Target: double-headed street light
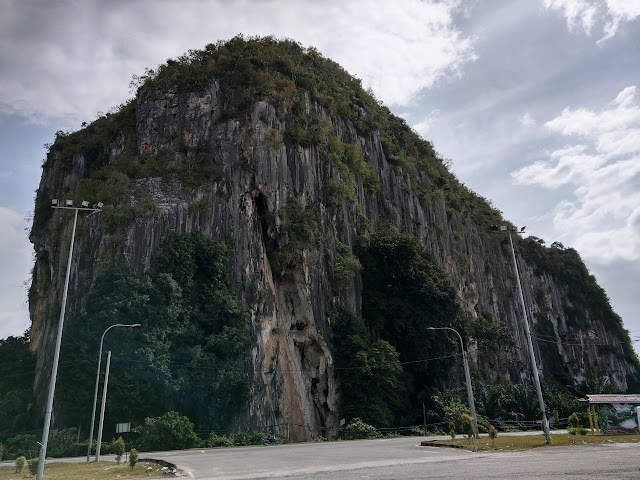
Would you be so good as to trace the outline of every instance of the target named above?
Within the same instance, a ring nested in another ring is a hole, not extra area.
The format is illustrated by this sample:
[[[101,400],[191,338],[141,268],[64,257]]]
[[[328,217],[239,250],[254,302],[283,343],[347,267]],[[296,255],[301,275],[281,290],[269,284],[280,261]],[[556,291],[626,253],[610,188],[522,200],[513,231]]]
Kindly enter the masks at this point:
[[[468,397],[469,407],[471,415],[475,439],[480,437],[479,436],[475,406],[473,391],[467,356],[462,338],[458,331],[450,327],[426,327],[430,330],[449,330],[454,332],[458,336],[460,343],[462,353],[466,384]]]
[[[98,365],[97,369],[95,387],[92,413],[90,426],[90,430],[87,453],[87,462],[90,461],[91,452],[93,440],[93,435],[95,419],[97,400],[99,380],[101,363],[101,359],[103,347],[103,343],[106,333],[111,329],[117,327],[126,327],[130,328],[142,326],[139,324],[115,324],[108,327],[103,333],[101,337],[98,359]],[[98,461],[98,457],[96,455],[96,461]]]
[[[50,425],[52,416],[59,357],[63,328],[69,282],[70,276],[74,245],[78,211],[90,211],[91,214],[101,212],[103,205],[101,202],[90,206],[89,202],[83,200],[80,207],[74,207],[73,200],[65,200],[63,206],[58,199],[52,199],[51,203],[52,209],[65,209],[74,211],[74,219],[69,253],[60,315],[57,333],[52,370],[45,413],[45,417],[37,474],[37,480],[42,480],[46,455]]]
[[[509,237],[514,268],[522,310],[524,328],[527,341],[534,381],[540,408],[542,415],[542,425],[546,443],[551,445],[551,440],[545,406],[541,388],[538,369],[533,346],[523,293],[516,257],[511,235],[511,231],[518,233],[524,233],[525,227],[523,227],[518,231],[516,227],[511,230],[505,225],[500,226],[492,225],[491,230],[496,231],[507,232]]]

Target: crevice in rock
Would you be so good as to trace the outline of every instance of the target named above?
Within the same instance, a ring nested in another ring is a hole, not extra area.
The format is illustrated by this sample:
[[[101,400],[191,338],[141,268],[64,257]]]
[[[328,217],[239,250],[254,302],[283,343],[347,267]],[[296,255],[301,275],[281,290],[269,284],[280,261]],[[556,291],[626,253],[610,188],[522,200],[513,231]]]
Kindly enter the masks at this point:
[[[274,215],[270,212],[266,196],[260,191],[255,198],[256,209],[257,215],[260,225],[264,247],[272,269],[274,269],[274,255],[277,250],[278,246],[277,240],[274,238],[276,228]]]

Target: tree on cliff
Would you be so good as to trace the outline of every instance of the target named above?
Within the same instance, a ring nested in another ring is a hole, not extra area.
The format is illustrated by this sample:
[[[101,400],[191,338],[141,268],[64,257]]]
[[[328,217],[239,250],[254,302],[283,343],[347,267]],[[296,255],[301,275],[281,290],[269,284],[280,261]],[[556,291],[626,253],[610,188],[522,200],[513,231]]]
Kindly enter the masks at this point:
[[[108,401],[111,412],[117,411],[118,418],[139,422],[149,416],[157,416],[173,408],[187,415],[201,428],[227,428],[234,415],[240,410],[248,394],[248,371],[244,360],[249,343],[249,325],[247,315],[238,305],[229,273],[227,248],[221,242],[205,237],[201,232],[167,236],[153,258],[153,268],[150,275],[134,275],[122,269],[112,269],[100,278],[87,298],[86,313],[71,318],[67,328],[77,334],[64,336],[63,360],[81,363],[74,370],[60,372],[58,402],[62,421],[73,424],[84,422],[89,418],[91,377],[94,373],[99,338],[105,327],[114,323],[141,323],[143,327],[134,335],[123,335],[107,340],[114,354]],[[111,423],[118,421],[111,416]]]
[[[344,308],[338,308],[333,317],[333,338],[335,366],[340,382],[341,413],[348,419],[361,418],[364,422],[380,427],[387,427],[392,425],[394,418],[394,409],[400,405],[400,394],[403,388],[401,377],[402,368],[398,359],[398,353],[393,346],[384,340],[371,341],[364,324]]]

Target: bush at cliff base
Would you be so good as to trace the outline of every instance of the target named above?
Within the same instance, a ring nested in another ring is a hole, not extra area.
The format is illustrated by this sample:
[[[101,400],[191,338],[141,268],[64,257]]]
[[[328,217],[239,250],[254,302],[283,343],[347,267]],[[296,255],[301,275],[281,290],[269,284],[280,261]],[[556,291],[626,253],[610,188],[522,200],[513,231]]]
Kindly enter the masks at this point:
[[[201,444],[201,440],[195,432],[193,423],[190,422],[188,418],[174,411],[171,411],[159,417],[155,418],[146,418],[144,424],[135,430],[141,434],[138,440],[139,448],[145,451],[176,450],[187,449],[196,447]]]
[[[27,464],[29,471],[31,475],[36,475],[38,470],[39,460],[38,458],[33,458],[28,460]]]
[[[129,458],[129,464],[132,471],[137,462],[138,458],[138,451],[134,448],[133,447],[130,451]]]
[[[343,438],[347,440],[376,438],[379,438],[380,436],[375,427],[364,422],[359,418],[354,418],[345,428],[342,433]]]
[[[125,449],[125,442],[123,438],[122,437],[118,437],[118,439],[114,440],[112,443],[112,449],[113,453],[116,457],[117,464],[118,463],[120,463],[123,453],[124,455]]]
[[[27,462],[27,460],[25,456],[20,456],[16,459],[15,466],[15,473],[21,473],[24,467]]]

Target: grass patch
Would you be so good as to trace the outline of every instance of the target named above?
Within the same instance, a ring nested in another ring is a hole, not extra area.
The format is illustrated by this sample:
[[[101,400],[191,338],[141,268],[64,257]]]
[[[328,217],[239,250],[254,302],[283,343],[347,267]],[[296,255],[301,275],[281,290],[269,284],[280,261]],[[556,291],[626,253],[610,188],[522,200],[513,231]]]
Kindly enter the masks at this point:
[[[492,448],[491,444],[491,440],[485,436],[475,440],[475,445],[479,451],[494,450],[522,450],[541,447],[546,447],[544,435],[540,434],[535,435],[517,436],[498,436]],[[636,443],[640,442],[640,435],[583,435],[553,434],[551,447],[556,446],[564,446],[587,443],[592,444],[598,444],[611,442],[620,443]],[[448,440],[436,441],[440,444],[457,445],[472,451],[473,445],[470,440],[464,439],[456,439],[452,440]]]
[[[123,462],[119,464],[114,462],[92,462],[90,463],[47,463],[45,466],[44,477],[48,480],[114,480],[124,478],[135,478],[156,477],[163,474],[161,471],[162,466],[157,464],[144,462],[136,464],[132,471],[127,462]],[[35,478],[25,467],[22,473],[17,474],[14,467],[3,467],[0,470],[0,480],[16,480],[31,479]],[[149,472],[145,471],[150,466],[153,470]]]

